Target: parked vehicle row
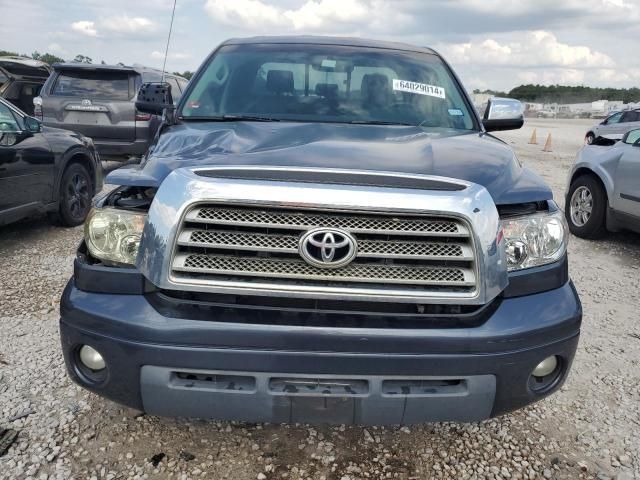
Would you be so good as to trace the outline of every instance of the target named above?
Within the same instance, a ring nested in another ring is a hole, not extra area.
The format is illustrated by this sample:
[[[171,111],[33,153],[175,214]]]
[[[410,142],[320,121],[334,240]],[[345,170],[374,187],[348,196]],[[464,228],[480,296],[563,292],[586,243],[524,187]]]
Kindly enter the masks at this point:
[[[75,226],[83,223],[89,211],[94,194],[102,188],[102,170],[97,153],[91,139],[71,131],[44,126],[39,121],[0,97],[0,226],[15,221],[37,212],[46,212],[52,214],[65,226]]]
[[[162,71],[142,66],[98,65],[75,63],[54,64],[52,73],[42,88],[40,96],[36,100],[35,116],[46,125],[71,130],[92,138],[100,155],[103,160],[124,160],[132,156],[142,156],[146,151],[159,125],[159,119],[155,116],[136,111],[135,102],[138,91],[143,82],[160,82],[163,78]],[[187,79],[171,74],[164,74],[164,80],[171,85],[177,102],[187,83]]]
[[[640,109],[635,109],[617,112],[614,112],[600,123],[595,125],[588,130],[585,136],[585,144],[593,144],[598,137],[604,137],[613,140],[619,140],[629,131],[640,128]]]
[[[138,91],[143,82],[168,82],[177,101],[187,84],[187,79],[142,66],[67,64],[55,64],[52,68],[42,62],[16,57],[0,57],[0,225],[15,221],[37,212],[53,213],[66,227],[83,223],[89,210],[92,197],[101,187],[102,171],[101,160],[121,161],[145,154],[161,122],[157,116],[136,111],[135,104]]]
[[[586,146],[579,151],[575,164],[570,172],[565,207],[566,216],[571,232],[580,237],[593,239],[602,237],[607,231],[632,230],[640,233],[640,128],[625,133],[620,141],[606,147]]]

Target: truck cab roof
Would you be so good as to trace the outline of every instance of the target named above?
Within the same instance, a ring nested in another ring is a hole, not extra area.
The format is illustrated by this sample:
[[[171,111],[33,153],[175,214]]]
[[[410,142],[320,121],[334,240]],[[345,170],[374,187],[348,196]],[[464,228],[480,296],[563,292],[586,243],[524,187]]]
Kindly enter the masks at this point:
[[[261,44],[298,44],[321,45],[349,46],[384,49],[433,54],[438,55],[433,49],[426,47],[421,47],[409,44],[398,42],[385,41],[363,38],[304,35],[284,35],[282,36],[259,36],[239,38],[232,38],[222,43],[222,45]]]

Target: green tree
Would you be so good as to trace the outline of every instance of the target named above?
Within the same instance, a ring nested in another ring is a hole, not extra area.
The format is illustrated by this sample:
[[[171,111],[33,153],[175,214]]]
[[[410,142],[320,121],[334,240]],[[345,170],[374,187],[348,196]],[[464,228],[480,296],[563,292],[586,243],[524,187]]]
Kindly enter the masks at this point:
[[[84,63],[91,64],[92,62],[92,58],[84,55],[78,54],[73,60],[73,62],[78,63]]]
[[[64,59],[53,54],[47,53],[41,54],[37,51],[32,53],[31,58],[44,62],[50,65],[57,63],[64,63],[65,61]]]
[[[181,76],[189,80],[193,77],[194,72],[189,71],[188,71],[181,72],[173,72],[174,76],[175,75]]]
[[[0,50],[0,56],[13,56],[20,57],[29,58],[27,55],[21,54],[15,52],[9,51]]]
[[[528,84],[516,87],[509,92],[508,96],[525,101],[541,103],[587,103],[599,100],[621,100],[627,103],[640,101],[640,88],[630,88],[626,89],[618,88],[600,88],[583,86],[539,85]]]

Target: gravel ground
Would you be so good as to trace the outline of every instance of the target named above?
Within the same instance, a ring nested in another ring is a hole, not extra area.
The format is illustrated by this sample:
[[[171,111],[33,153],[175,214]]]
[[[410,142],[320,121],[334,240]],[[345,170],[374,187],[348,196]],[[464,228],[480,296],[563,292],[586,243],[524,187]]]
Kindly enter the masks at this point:
[[[141,414],[106,401],[75,386],[67,379],[59,347],[56,304],[63,286],[71,273],[74,250],[82,234],[81,228],[65,229],[50,226],[39,218],[0,228],[0,427],[20,431],[17,441],[0,460],[0,478],[121,478],[302,479],[351,480],[369,478],[426,479],[431,478],[489,479],[528,478],[615,478],[621,480],[640,478],[640,328],[636,318],[640,307],[640,236],[632,234],[614,234],[599,243],[571,238],[571,274],[582,297],[585,313],[581,342],[569,381],[559,393],[537,404],[503,417],[475,424],[433,424],[404,428],[317,427],[243,424],[165,419]],[[521,160],[544,176],[561,200],[565,179],[588,122],[553,120],[530,120],[522,130],[500,135],[514,146]],[[546,134],[553,133],[553,153],[541,153]],[[539,145],[526,144],[533,128],[537,128]]]

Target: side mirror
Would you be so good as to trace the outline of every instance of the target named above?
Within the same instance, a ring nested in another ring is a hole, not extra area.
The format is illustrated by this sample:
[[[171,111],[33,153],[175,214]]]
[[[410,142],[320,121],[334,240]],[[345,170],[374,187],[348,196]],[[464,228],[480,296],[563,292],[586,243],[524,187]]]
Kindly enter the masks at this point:
[[[486,110],[484,114],[483,123],[486,132],[518,129],[522,127],[524,123],[523,107],[520,101],[513,99],[495,97],[489,100]]]
[[[26,131],[32,134],[40,133],[42,128],[41,125],[40,121],[35,118],[31,117],[25,117],[24,120],[25,127]]]
[[[155,83],[145,83],[140,87],[135,104],[136,108],[139,112],[157,115],[162,115],[165,109],[173,109],[174,107],[171,91],[171,85],[167,83],[153,82]]]

